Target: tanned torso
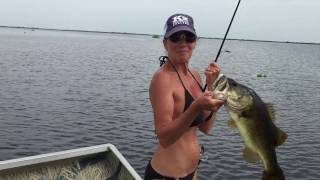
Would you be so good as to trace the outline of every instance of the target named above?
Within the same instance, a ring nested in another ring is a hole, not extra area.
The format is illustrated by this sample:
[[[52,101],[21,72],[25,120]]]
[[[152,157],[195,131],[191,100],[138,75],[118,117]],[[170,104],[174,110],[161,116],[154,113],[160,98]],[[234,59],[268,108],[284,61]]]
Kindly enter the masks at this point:
[[[196,170],[199,162],[200,156],[200,145],[197,136],[197,132],[198,126],[194,126],[189,128],[186,132],[181,135],[174,143],[167,147],[163,147],[160,143],[157,146],[153,157],[151,161],[151,165],[155,170],[164,175],[168,175],[176,177],[183,177]],[[167,87],[165,89],[169,92],[172,97],[173,106],[174,108],[172,120],[173,121],[182,114],[184,110],[185,100],[185,90],[177,74],[177,73],[169,63],[167,63],[154,74],[154,79],[160,78],[164,78],[168,83],[166,83]],[[201,95],[202,91],[189,72],[181,72],[178,70],[182,80],[185,86],[193,97],[196,98]],[[192,70],[191,71],[195,76],[198,82],[201,82],[199,74],[196,71]]]

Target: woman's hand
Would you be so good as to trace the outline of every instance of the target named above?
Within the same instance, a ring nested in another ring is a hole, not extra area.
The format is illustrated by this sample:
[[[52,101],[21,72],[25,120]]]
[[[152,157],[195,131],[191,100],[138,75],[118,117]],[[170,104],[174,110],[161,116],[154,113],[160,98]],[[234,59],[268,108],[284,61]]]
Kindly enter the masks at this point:
[[[207,69],[206,67],[204,74],[205,72],[206,80],[206,85],[207,83],[208,90],[213,90],[211,89],[214,82],[217,78],[220,72],[220,66],[216,63],[210,63],[208,67]]]
[[[193,103],[194,103],[195,107],[198,111],[201,111],[206,110],[216,112],[224,103],[224,101],[217,99],[212,98],[212,92],[210,91],[205,91],[202,95],[197,98]]]

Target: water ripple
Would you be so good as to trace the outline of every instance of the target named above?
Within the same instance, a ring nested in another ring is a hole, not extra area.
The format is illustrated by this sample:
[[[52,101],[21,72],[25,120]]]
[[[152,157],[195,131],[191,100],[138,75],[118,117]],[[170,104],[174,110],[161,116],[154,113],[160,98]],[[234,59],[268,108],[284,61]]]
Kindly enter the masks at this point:
[[[147,162],[151,157],[157,141],[153,129],[153,117],[148,95],[148,86],[153,73],[159,66],[157,57],[164,54],[161,40],[145,36],[86,34],[80,33],[41,31],[36,31],[25,36],[21,30],[11,30],[5,33],[0,29],[0,115],[0,160],[9,159],[106,143],[114,143],[137,171],[142,175]],[[287,178],[291,180],[316,179],[320,178],[320,142],[319,121],[320,95],[317,91],[320,87],[320,46],[315,46],[296,44],[264,43],[237,41],[230,41],[225,47],[232,52],[222,54],[220,60],[223,73],[255,89],[264,101],[273,103],[276,110],[276,124],[289,135],[288,140],[277,149],[278,160]],[[228,116],[223,108],[218,114],[214,129],[209,136],[198,133],[210,159],[199,164],[199,179],[236,179],[253,180],[261,177],[263,167],[261,163],[249,164],[243,160],[243,142],[238,131],[227,127]],[[218,49],[220,41],[200,39],[191,64],[201,72]],[[258,73],[266,74],[267,78],[257,78]]]

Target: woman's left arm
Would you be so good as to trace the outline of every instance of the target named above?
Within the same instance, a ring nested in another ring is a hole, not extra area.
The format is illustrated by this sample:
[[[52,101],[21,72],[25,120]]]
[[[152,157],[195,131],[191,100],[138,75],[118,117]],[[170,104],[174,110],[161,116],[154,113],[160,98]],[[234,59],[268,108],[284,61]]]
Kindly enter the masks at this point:
[[[220,72],[220,66],[216,63],[210,63],[208,67],[205,69],[206,83],[209,91],[212,91],[212,88],[211,90],[214,81],[215,81],[218,76]],[[210,134],[209,133],[212,128],[215,121],[216,113],[217,112],[207,112],[209,111],[205,112],[206,122],[203,123],[199,125],[199,130],[206,134]],[[198,73],[198,77],[200,78],[200,76]],[[201,80],[200,82],[202,82]]]
[[[209,91],[212,91],[212,86],[214,82],[218,77],[220,72],[220,66],[216,63],[210,63],[208,67],[206,68],[204,73],[206,77],[206,83]]]

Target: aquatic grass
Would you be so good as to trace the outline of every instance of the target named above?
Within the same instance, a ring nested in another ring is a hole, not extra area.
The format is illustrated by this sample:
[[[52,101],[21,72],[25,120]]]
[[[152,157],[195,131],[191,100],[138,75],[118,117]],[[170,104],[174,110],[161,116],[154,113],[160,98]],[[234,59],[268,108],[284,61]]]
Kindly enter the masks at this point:
[[[97,160],[86,158],[85,162],[79,161],[68,161],[61,163],[52,163],[46,164],[42,166],[38,165],[27,168],[13,170],[4,173],[0,171],[0,179],[3,180],[109,180],[129,180],[134,179],[124,166],[120,162],[117,158],[113,153],[105,153],[107,154]]]
[[[61,178],[61,172],[65,169],[71,168],[70,167],[71,164],[67,163],[69,164],[65,164],[61,165],[62,164],[57,165],[53,165],[49,167],[33,168],[29,168],[18,171],[0,174],[0,179],[7,180],[61,180],[64,178]]]

